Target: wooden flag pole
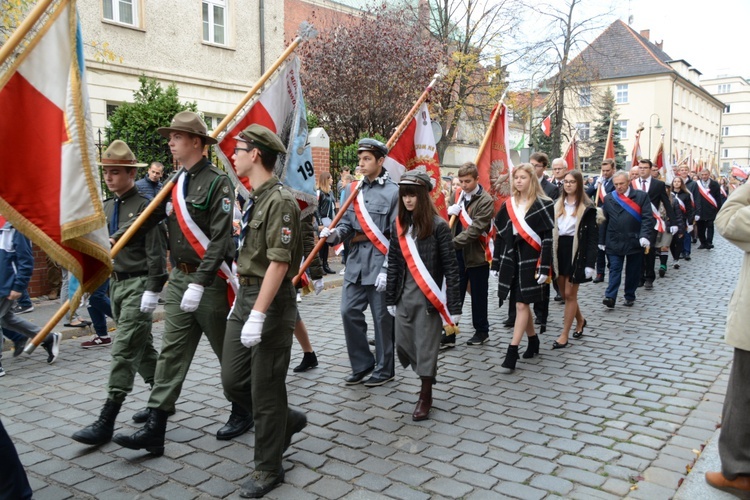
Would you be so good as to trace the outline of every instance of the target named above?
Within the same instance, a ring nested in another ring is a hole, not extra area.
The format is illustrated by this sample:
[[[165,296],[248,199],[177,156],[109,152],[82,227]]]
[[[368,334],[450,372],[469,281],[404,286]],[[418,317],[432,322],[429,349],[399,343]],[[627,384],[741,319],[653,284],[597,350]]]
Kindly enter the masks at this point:
[[[0,65],[5,64],[6,61],[17,48],[33,27],[39,20],[49,7],[55,0],[40,0],[37,4],[23,21],[11,35],[5,43],[0,46]],[[62,4],[57,7],[62,8]]]
[[[425,101],[436,84],[444,75],[443,69],[433,75],[433,79],[423,92],[391,136],[386,145],[390,149],[402,134],[421,105]],[[292,282],[296,286],[300,279],[324,245],[327,244],[325,238],[320,238],[313,249],[303,262],[297,275],[293,278]],[[360,191],[363,183],[360,181],[341,206],[338,212],[328,227],[331,229],[335,228]]]
[[[607,159],[607,151],[609,147],[610,139],[612,136],[613,123],[614,115],[611,115],[608,133],[607,139],[605,144],[605,148],[603,161]],[[600,182],[596,194],[596,200],[599,200],[603,183],[604,182]],[[600,180],[603,174],[600,170]],[[612,151],[613,156],[615,151]],[[616,164],[615,167],[616,170]],[[614,147],[614,142],[613,145]]]

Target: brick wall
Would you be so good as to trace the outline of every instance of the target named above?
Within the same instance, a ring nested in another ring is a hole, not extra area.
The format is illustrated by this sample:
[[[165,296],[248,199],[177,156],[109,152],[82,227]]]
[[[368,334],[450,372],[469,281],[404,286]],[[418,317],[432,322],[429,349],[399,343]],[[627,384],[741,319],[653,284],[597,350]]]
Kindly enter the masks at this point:
[[[316,178],[323,172],[328,172],[330,168],[330,152],[329,148],[317,147],[312,147],[312,152],[313,162]]]
[[[46,253],[37,246],[32,243],[32,249],[34,260],[34,270],[29,285],[28,290],[31,297],[37,297],[41,295],[46,295],[51,290],[47,278],[47,264]]]

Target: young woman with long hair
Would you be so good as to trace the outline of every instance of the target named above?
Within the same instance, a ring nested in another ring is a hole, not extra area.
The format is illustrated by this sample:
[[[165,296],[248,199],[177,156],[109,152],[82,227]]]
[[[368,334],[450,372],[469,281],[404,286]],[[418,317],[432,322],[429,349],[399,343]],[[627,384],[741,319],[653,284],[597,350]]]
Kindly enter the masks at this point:
[[[396,224],[391,229],[391,240],[389,245],[386,302],[388,312],[395,317],[396,354],[403,367],[411,366],[421,380],[421,391],[412,418],[416,421],[427,419],[432,405],[432,389],[437,371],[437,362],[443,325],[450,329],[459,322],[462,306],[461,302],[459,270],[450,229],[446,221],[441,218],[429,194],[432,188],[430,176],[423,172],[407,171],[399,181],[399,208]],[[445,282],[445,292],[440,291]]]
[[[335,197],[331,191],[333,180],[329,172],[323,172],[319,175],[316,188],[318,195],[318,204],[316,216],[318,222],[319,230],[329,226],[335,215]],[[336,274],[330,267],[328,263],[329,245],[325,243],[319,253],[322,263],[323,271],[328,274]]]
[[[679,261],[681,257],[690,260],[690,254],[685,252],[685,248],[690,248],[690,234],[693,230],[695,211],[692,196],[685,183],[681,177],[677,176],[672,182],[671,188],[675,213],[682,216],[682,222],[679,226],[678,232],[672,240],[669,248],[671,252],[674,262],[673,268],[680,269]]]
[[[500,208],[495,220],[498,233],[495,240],[495,251],[492,267],[499,280],[498,293],[501,308],[511,289],[515,290],[516,304],[516,316],[512,338],[503,363],[504,373],[510,373],[515,370],[520,342],[525,331],[528,338],[528,349],[523,353],[523,358],[531,358],[539,353],[539,340],[535,331],[529,305],[544,299],[544,286],[548,284],[551,275],[552,253],[552,235],[554,224],[554,213],[553,202],[543,191],[531,164],[522,164],[514,169],[512,175],[512,195]]]
[[[583,175],[577,170],[572,170],[565,175],[563,182],[563,192],[555,204],[555,226],[553,232],[553,253],[558,285],[565,302],[563,325],[563,329],[558,339],[553,342],[553,349],[567,348],[570,331],[575,318],[578,327],[573,334],[573,339],[582,337],[587,323],[580,310],[577,296],[580,283],[591,281],[596,275],[597,246],[598,240],[597,211],[593,203],[585,193]]]

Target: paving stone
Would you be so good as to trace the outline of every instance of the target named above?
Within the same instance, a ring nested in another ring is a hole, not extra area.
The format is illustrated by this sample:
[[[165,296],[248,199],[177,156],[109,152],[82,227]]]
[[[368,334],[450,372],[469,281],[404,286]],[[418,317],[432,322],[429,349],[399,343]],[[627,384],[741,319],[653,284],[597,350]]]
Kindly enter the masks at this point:
[[[390,472],[387,477],[394,481],[398,481],[413,487],[416,487],[421,485],[427,481],[433,478],[434,475],[422,469],[408,465],[404,465]]]
[[[494,489],[497,493],[507,497],[525,500],[538,500],[544,498],[548,492],[529,486],[513,482],[500,482]]]
[[[600,487],[606,480],[606,478],[596,473],[574,468],[566,467],[560,467],[557,472],[557,476],[564,479],[567,479],[576,484],[581,484],[592,487]]]

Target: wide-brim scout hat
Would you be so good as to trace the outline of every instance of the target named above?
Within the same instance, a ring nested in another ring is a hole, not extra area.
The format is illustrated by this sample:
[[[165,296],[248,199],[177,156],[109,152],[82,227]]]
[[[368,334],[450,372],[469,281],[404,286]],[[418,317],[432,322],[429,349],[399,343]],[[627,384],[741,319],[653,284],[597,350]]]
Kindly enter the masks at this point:
[[[403,185],[405,186],[410,185],[422,187],[426,188],[429,192],[433,187],[432,182],[430,176],[424,172],[411,170],[403,173],[397,185]]]
[[[123,140],[114,140],[104,152],[98,165],[103,166],[141,167],[147,167],[148,163],[139,163],[129,147]]]
[[[378,140],[371,138],[362,138],[358,144],[357,153],[364,151],[378,152],[385,156],[388,154],[389,150],[385,144]]]
[[[204,138],[207,144],[215,144],[219,141],[207,134],[207,128],[205,123],[198,114],[188,111],[183,111],[175,115],[169,127],[161,127],[156,130],[160,135],[168,139],[171,132],[186,132]]]
[[[234,139],[245,142],[252,146],[256,147],[262,151],[267,151],[273,153],[287,153],[286,149],[282,141],[276,134],[266,127],[258,124],[251,124],[238,134]]]

